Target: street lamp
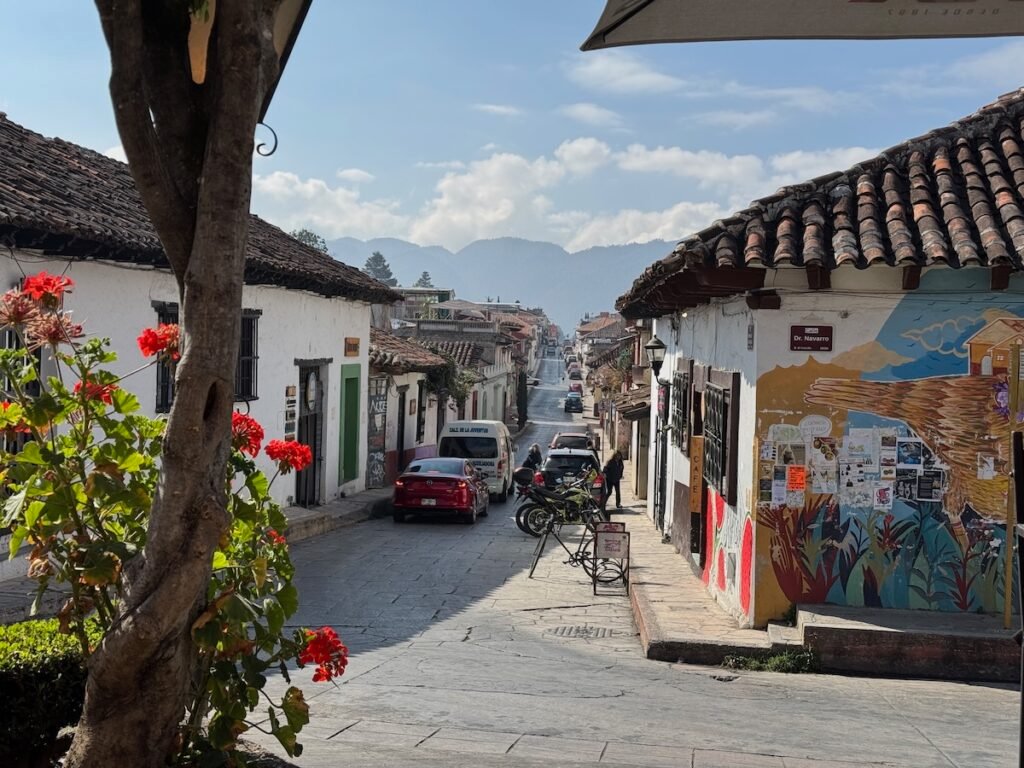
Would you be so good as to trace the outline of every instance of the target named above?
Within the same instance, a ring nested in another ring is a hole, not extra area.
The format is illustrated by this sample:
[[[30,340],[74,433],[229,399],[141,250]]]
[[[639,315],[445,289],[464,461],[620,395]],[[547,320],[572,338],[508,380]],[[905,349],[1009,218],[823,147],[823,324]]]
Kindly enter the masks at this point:
[[[666,354],[666,345],[655,335],[644,347],[650,366],[656,380],[658,379]]]

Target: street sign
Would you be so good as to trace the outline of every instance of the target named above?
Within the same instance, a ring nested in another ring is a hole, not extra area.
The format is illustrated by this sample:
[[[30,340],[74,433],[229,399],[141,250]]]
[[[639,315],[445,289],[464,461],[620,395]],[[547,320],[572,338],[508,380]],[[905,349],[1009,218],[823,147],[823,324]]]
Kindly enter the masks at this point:
[[[791,325],[790,330],[790,351],[833,351],[833,327],[822,325],[817,326],[799,325]]]

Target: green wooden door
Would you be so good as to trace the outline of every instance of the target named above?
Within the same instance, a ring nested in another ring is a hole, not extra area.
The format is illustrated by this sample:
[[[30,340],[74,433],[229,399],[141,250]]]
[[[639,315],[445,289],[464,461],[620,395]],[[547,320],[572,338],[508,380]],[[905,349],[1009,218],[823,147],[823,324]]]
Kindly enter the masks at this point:
[[[360,364],[347,364],[341,366],[341,407],[339,475],[342,484],[358,478],[360,434]]]

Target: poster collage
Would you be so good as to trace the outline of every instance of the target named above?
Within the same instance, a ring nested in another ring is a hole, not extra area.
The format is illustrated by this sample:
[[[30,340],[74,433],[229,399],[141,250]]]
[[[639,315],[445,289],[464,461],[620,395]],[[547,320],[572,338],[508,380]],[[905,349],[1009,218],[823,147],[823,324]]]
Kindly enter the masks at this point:
[[[897,499],[910,503],[942,501],[946,472],[926,444],[906,428],[889,427],[851,428],[843,438],[831,437],[832,425],[830,419],[820,416],[808,416],[798,424],[774,424],[769,428],[767,437],[758,445],[758,506],[804,509],[809,496],[836,495],[843,507],[889,512]]]

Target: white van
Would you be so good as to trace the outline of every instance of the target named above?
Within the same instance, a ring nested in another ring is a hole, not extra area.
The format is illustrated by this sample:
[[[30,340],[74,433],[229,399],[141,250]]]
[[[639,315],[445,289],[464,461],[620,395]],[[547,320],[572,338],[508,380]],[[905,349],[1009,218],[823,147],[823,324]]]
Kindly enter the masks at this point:
[[[505,424],[499,421],[469,420],[450,422],[443,427],[438,441],[438,456],[469,459],[486,481],[491,496],[500,501],[505,501],[512,486],[512,474],[515,468],[514,448],[510,434]]]

